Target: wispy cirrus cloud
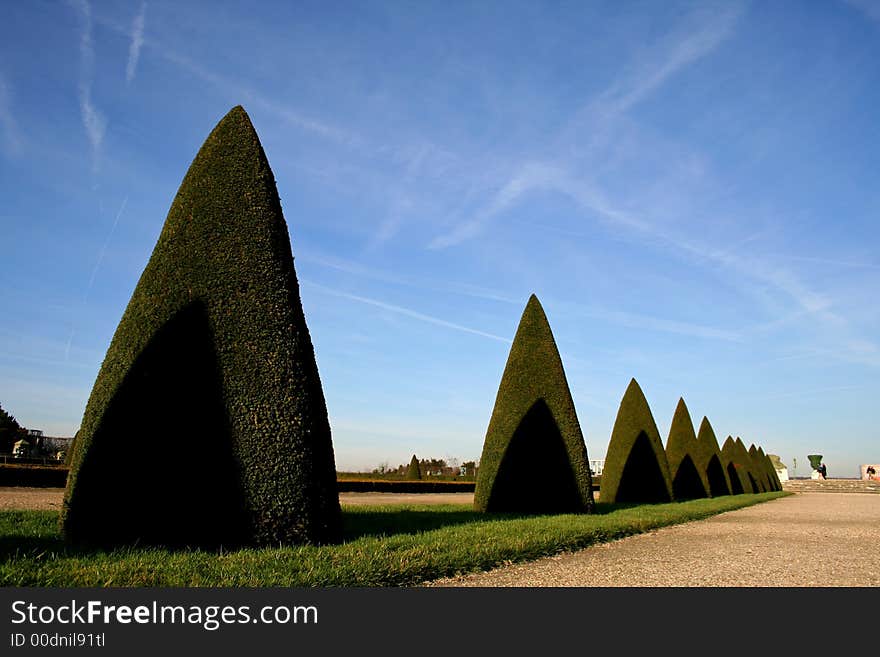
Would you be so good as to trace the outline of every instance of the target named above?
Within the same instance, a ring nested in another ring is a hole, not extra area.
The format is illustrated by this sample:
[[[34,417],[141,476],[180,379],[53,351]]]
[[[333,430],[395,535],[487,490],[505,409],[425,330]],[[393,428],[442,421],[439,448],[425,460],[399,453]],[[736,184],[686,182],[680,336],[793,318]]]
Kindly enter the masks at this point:
[[[856,9],[872,20],[880,22],[880,3],[876,0],[844,0],[844,3]]]
[[[0,124],[3,128],[4,138],[4,143],[7,151],[11,154],[15,154],[20,152],[23,142],[23,138],[12,110],[12,102],[11,93],[4,77],[0,74]]]
[[[128,36],[131,40],[133,50],[136,41],[138,54],[144,46],[166,61],[207,83],[225,91],[247,103],[257,106],[273,114],[282,120],[303,130],[333,141],[355,144],[360,140],[356,135],[339,127],[306,115],[255,90],[232,79],[216,73],[203,65],[177,51],[172,47],[154,38],[149,38],[144,34],[142,22],[138,32],[138,20],[136,16],[131,29],[104,16],[97,16],[96,20],[103,26],[119,34]]]
[[[649,51],[643,59],[634,66],[632,72],[617,80],[586,108],[589,114],[597,113],[618,115],[626,112],[647,98],[671,79],[689,66],[709,55],[720,45],[732,36],[743,13],[743,6],[735,3],[718,12],[710,8],[699,10],[685,19],[679,28],[666,37],[659,46]]]
[[[309,286],[323,293],[375,307],[420,321],[456,331],[463,332],[501,342],[507,344],[511,344],[511,340],[494,334],[455,323],[410,309],[367,297],[352,294],[324,286],[304,279],[300,279],[301,283]]]
[[[92,150],[93,164],[96,167],[106,129],[107,121],[103,114],[95,107],[92,97],[92,90],[95,54],[92,35],[93,25],[91,4],[86,0],[76,0],[72,3],[80,15],[81,21],[80,44],[79,42],[80,58],[79,101],[81,116],[84,128]]]
[[[707,339],[741,342],[744,338],[741,332],[727,329],[652,316],[572,303],[556,303],[548,300],[548,306],[558,307],[564,313],[595,319],[623,327]]]
[[[129,84],[134,80],[140,55],[144,40],[145,14],[147,5],[145,1],[141,5],[139,13],[133,19],[131,30],[131,39],[128,58],[126,68],[126,82]]]
[[[721,13],[698,11],[686,18],[679,29],[645,52],[638,62],[596,97],[585,103],[550,141],[550,155],[543,158],[530,157],[518,167],[514,167],[512,175],[498,186],[490,200],[472,216],[429,242],[429,248],[436,249],[452,247],[478,236],[494,217],[513,206],[522,198],[535,191],[548,190],[558,191],[601,211],[602,216],[637,229],[644,227],[630,215],[616,213],[603,199],[599,187],[578,172],[583,166],[571,152],[571,144],[596,142],[598,134],[614,130],[622,115],[650,96],[687,67],[708,56],[733,34],[742,13],[741,5],[732,5]],[[603,155],[594,153],[592,158],[597,160]]]

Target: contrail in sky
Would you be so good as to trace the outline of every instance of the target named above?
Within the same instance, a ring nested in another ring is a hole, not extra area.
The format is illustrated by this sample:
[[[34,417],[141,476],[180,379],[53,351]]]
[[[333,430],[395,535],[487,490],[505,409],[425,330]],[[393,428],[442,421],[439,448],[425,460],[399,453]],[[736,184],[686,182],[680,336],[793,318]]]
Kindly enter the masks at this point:
[[[94,283],[98,271],[103,261],[110,242],[122,215],[127,205],[128,197],[125,197],[117,213],[111,229],[99,253],[99,256],[91,274],[87,287],[83,296],[83,306],[87,300]],[[65,361],[69,360],[69,353],[75,332],[72,326],[65,349]]]

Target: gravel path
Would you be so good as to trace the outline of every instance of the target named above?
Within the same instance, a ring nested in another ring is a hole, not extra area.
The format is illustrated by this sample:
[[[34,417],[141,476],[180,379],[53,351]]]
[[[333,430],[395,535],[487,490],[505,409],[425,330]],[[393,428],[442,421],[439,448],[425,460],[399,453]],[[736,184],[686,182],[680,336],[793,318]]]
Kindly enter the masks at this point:
[[[714,516],[708,519],[665,528],[575,552],[477,574],[432,582],[430,586],[609,586],[807,586],[880,586],[880,495],[836,492],[832,493],[802,493]]]
[[[411,494],[366,492],[364,493],[348,492],[340,494],[340,502],[344,505],[428,504],[473,504],[473,493],[419,493]],[[63,488],[0,487],[0,510],[60,510],[64,492]]]

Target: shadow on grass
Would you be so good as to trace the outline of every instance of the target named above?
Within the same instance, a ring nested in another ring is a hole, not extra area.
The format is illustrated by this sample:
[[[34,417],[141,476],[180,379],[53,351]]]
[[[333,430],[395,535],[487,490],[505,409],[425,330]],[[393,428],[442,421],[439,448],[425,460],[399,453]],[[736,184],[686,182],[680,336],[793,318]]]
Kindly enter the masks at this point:
[[[540,514],[502,513],[479,513],[466,508],[433,507],[425,506],[420,508],[404,507],[399,509],[389,508],[376,509],[355,507],[343,509],[343,525],[342,542],[348,542],[367,537],[388,537],[396,535],[412,535],[453,526],[484,522],[513,520],[542,517]],[[58,529],[58,513],[53,511],[0,511],[0,560],[24,558],[38,558],[44,555],[78,556],[113,551],[96,547],[73,546],[65,544]],[[600,502],[595,505],[593,515],[603,515],[643,505],[632,503],[620,503],[604,504]],[[188,552],[187,548],[167,548],[169,552]],[[201,550],[211,552],[215,550]]]

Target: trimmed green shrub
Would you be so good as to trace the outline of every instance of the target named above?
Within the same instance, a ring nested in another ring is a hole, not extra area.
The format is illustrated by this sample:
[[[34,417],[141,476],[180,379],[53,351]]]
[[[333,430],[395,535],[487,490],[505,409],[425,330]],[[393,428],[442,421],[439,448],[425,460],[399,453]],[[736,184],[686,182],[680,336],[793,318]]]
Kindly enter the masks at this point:
[[[781,460],[780,456],[773,454],[767,454],[768,459],[778,488],[778,490],[782,490],[782,483],[780,479],[776,470],[777,467],[781,468],[785,467]]]
[[[728,475],[731,487],[731,494],[735,494],[753,493],[754,489],[748,475],[748,466],[747,462],[743,460],[742,456],[737,449],[736,444],[732,436],[728,436],[721,449],[722,459],[722,463]]]
[[[0,486],[9,487],[58,488],[65,486],[69,468],[60,465],[52,466],[9,464],[0,464]]]
[[[405,479],[410,480],[422,480],[420,465],[416,455],[413,455],[407,470]]]
[[[531,295],[521,318],[506,364],[485,438],[476,484],[474,509],[481,512],[518,512],[529,513],[590,512],[594,504],[587,451],[557,347],[544,311],[535,295]]]
[[[735,440],[736,450],[739,455],[739,462],[745,464],[746,473],[751,484],[753,493],[760,493],[762,490],[751,458],[748,450],[745,446],[741,438],[737,437]]]
[[[710,496],[714,497],[731,494],[731,484],[729,476],[723,464],[723,460],[714,431],[707,417],[703,416],[697,437],[696,447],[694,451],[694,460],[699,472],[704,474]]]
[[[645,397],[636,380],[632,379],[622,399],[613,429],[605,460],[600,500],[604,503],[647,503],[668,502],[673,499],[672,483],[666,456],[656,425]]]
[[[762,447],[758,447],[758,461],[766,474],[768,482],[770,486],[769,490],[774,491],[781,490],[781,485],[779,481],[774,467],[764,451]]]
[[[421,480],[417,481],[413,480],[344,479],[337,482],[339,492],[376,492],[399,493],[473,493],[475,489],[475,481]]]
[[[697,446],[697,440],[690,415],[683,398],[680,398],[675,411],[672,421],[666,447],[666,456],[672,483],[673,495],[676,500],[696,499],[708,496],[709,485],[705,471],[697,468],[695,455]]]
[[[214,128],[192,163],[176,195],[156,245],[114,335],[93,388],[74,447],[61,518],[62,533],[69,542],[109,545],[130,543],[204,546],[239,544],[270,545],[338,540],[341,525],[331,433],[313,348],[303,313],[288,233],[274,179],[261,143],[244,109],[236,106]]]
[[[768,475],[765,469],[763,461],[759,455],[757,447],[753,444],[751,444],[748,450],[749,456],[751,460],[753,470],[755,477],[758,482],[762,492],[767,492],[772,490]]]

